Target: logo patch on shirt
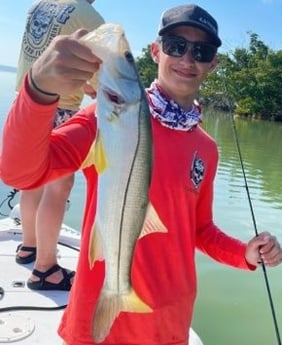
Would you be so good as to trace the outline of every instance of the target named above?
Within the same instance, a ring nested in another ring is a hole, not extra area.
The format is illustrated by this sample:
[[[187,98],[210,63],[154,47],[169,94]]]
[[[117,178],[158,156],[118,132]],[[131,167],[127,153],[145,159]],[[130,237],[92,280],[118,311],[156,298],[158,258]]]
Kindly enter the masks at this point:
[[[200,184],[203,179],[205,171],[205,167],[204,162],[198,155],[197,150],[194,154],[193,160],[191,165],[190,174],[190,178],[193,184],[195,189],[199,189],[198,188]]]

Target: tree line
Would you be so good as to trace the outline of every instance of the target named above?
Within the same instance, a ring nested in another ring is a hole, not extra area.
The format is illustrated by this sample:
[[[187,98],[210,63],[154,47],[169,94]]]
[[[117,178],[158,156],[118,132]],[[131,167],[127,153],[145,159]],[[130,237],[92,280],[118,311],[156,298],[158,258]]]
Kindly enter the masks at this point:
[[[214,72],[210,74],[201,87],[199,97],[200,103],[204,105],[225,111],[231,111],[240,116],[249,117],[267,120],[282,121],[282,93],[280,89],[282,86],[282,50],[275,51],[269,47],[261,40],[257,34],[249,32],[249,42],[247,48],[236,48],[232,51],[228,53],[218,53],[218,64]],[[148,44],[147,48],[143,48],[142,53],[136,60],[137,67],[139,71],[144,87],[148,87],[157,75],[157,66],[153,61],[150,54],[150,48]]]

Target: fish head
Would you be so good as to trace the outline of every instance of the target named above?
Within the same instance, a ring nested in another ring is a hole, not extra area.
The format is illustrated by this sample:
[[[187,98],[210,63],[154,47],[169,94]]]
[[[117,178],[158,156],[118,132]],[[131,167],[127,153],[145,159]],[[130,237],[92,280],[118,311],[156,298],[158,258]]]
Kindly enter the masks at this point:
[[[102,103],[104,113],[117,115],[127,107],[133,104],[137,104],[143,96],[143,89],[131,50],[123,29],[119,24],[108,23],[102,25],[96,29],[84,36],[82,40],[91,50],[94,54],[102,60],[99,70],[93,76],[89,82],[96,91],[97,95],[97,109]]]

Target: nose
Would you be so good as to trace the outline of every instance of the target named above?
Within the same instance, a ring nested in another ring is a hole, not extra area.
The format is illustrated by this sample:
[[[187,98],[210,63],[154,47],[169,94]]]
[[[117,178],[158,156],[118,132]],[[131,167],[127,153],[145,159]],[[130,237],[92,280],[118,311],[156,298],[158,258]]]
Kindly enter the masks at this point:
[[[192,55],[191,51],[192,50],[188,48],[184,55],[181,58],[182,61],[186,63],[191,64],[195,63],[195,60]]]

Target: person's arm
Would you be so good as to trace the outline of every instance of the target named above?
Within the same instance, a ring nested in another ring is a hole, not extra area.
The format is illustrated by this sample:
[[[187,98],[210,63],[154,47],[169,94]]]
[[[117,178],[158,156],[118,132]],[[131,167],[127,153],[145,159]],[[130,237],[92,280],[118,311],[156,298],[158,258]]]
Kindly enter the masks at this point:
[[[82,131],[78,126],[73,125],[77,140],[72,141],[72,135],[54,131],[55,135],[50,136],[52,128],[53,120],[57,105],[58,95],[70,92],[83,85],[92,75],[96,71],[99,61],[85,45],[81,44],[78,39],[86,32],[80,31],[72,35],[57,37],[33,65],[32,70],[33,83],[28,75],[25,80],[24,85],[12,106],[4,128],[0,168],[0,176],[5,183],[19,189],[34,188],[68,171],[78,168],[91,144],[87,140],[93,133],[89,134],[89,130],[86,125]]]
[[[3,182],[16,188],[23,189],[32,183],[33,178],[35,183],[41,176],[42,171],[46,170],[46,158],[48,154],[48,147],[49,139],[52,128],[52,124],[57,105],[56,100],[48,105],[48,100],[44,106],[44,96],[41,105],[32,99],[29,93],[30,89],[28,83],[28,79],[26,76],[23,86],[13,104],[11,108],[4,126],[3,132],[2,147],[0,166],[0,175]],[[37,98],[34,91],[34,98],[39,101],[40,97]]]
[[[252,238],[248,243],[244,243],[238,239],[230,236],[225,233],[216,226],[213,221],[213,214],[212,210],[213,202],[213,185],[216,171],[217,159],[214,159],[214,168],[210,169],[207,177],[206,175],[205,183],[199,197],[197,212],[198,223],[197,221],[196,244],[197,248],[217,261],[237,268],[254,270],[258,266],[264,261],[265,265],[271,267],[276,266],[282,262],[282,251],[280,245],[275,237],[268,232],[264,232]]]
[[[214,181],[216,173],[218,161],[218,153],[216,144],[214,143],[213,150],[210,146],[210,160],[207,167],[198,199],[196,214],[197,223],[196,238],[196,245],[199,250],[219,262],[235,267],[239,267],[245,269],[251,268],[245,260],[246,244],[237,239],[230,237],[216,226],[213,221],[213,213]]]
[[[66,123],[52,131],[54,114],[56,110],[56,103],[44,105],[36,102],[32,99],[29,90],[27,76],[21,90],[11,109],[4,127],[2,150],[0,164],[0,175],[3,182],[16,188],[21,189],[26,189],[35,188],[58,177],[77,170],[87,155],[93,141],[95,134],[94,105],[80,112]]]

